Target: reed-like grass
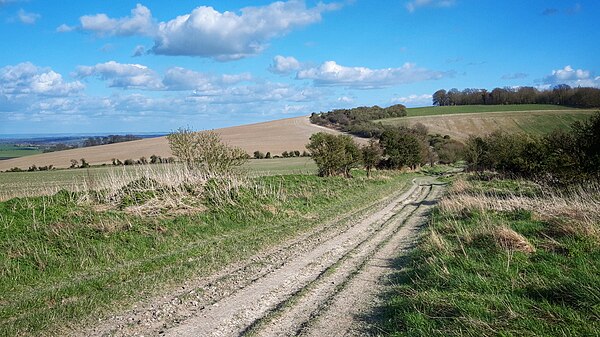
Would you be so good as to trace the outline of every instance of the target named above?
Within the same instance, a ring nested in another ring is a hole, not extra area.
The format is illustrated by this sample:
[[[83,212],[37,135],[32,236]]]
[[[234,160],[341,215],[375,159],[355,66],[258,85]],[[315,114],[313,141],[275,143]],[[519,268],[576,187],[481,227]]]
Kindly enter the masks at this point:
[[[600,189],[598,185],[587,184],[567,190],[556,190],[525,181],[503,180],[479,181],[473,178],[456,180],[434,213],[425,235],[408,266],[396,273],[392,280],[395,284],[386,295],[385,316],[387,323],[382,326],[391,336],[593,336],[600,330],[600,242],[598,234],[600,227]]]

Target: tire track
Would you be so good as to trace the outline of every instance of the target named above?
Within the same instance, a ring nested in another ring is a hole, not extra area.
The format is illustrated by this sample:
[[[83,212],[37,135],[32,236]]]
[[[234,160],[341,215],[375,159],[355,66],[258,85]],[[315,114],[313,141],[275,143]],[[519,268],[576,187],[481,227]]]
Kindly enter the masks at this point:
[[[337,298],[347,282],[360,273],[362,268],[390,239],[398,236],[403,223],[412,218],[413,213],[420,209],[421,202],[431,195],[432,187],[415,184],[411,189],[377,211],[340,233],[323,241],[303,254],[288,260],[276,269],[210,306],[205,308],[195,317],[189,319],[182,325],[166,331],[166,336],[235,336],[249,332],[264,335],[284,335],[295,334],[310,326],[319,314],[314,308],[319,308]]]
[[[324,242],[345,232],[374,214],[386,209],[411,195],[418,187],[414,182],[410,185],[406,185],[395,193],[335,218],[305,233],[295,237],[273,248],[258,254],[242,262],[234,264],[211,276],[189,281],[177,288],[169,291],[167,296],[161,296],[138,304],[131,310],[95,323],[82,331],[73,331],[68,335],[77,336],[111,336],[160,335],[165,331],[197,315],[212,305],[231,295],[280,268],[288,261],[313,249]]]

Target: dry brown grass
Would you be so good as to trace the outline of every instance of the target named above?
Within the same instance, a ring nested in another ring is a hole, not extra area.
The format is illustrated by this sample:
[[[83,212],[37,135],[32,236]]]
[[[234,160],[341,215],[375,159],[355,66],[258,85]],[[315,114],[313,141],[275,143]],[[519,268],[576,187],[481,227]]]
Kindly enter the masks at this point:
[[[540,220],[549,223],[553,234],[568,235],[579,235],[593,238],[600,243],[600,186],[590,184],[562,191],[554,189],[540,187],[539,193],[535,195],[526,195],[515,193],[498,195],[474,187],[472,183],[464,179],[458,179],[439,203],[441,211],[453,214],[461,215],[476,211],[484,214],[489,211],[497,211],[506,212],[523,210],[530,211],[534,219]],[[481,230],[478,234],[490,236],[503,248],[529,253],[536,250],[524,237],[507,227],[487,220],[482,223]],[[467,240],[472,240],[473,233],[465,231],[461,235]]]
[[[265,153],[270,151],[272,155],[280,154],[285,151],[296,150],[303,151],[311,135],[318,132],[326,132],[336,134],[340,132],[311,124],[308,117],[296,117],[267,122],[218,129],[214,130],[221,135],[223,141],[232,146],[243,148],[249,155],[258,150]],[[130,159],[136,160],[143,156],[149,159],[152,154],[165,158],[172,156],[166,136],[149,139],[62,151],[42,154],[7,160],[0,161],[0,172],[15,167],[25,169],[34,164],[38,166],[52,165],[57,168],[64,168],[69,167],[71,158],[77,160],[84,158],[91,164],[111,163],[114,157],[121,160]],[[367,141],[357,138],[355,139],[360,142]]]

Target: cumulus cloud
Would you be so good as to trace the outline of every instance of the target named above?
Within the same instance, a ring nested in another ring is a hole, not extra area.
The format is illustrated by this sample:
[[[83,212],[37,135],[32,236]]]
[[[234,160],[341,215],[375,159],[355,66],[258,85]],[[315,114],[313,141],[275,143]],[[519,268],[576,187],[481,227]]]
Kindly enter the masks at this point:
[[[441,79],[445,77],[452,76],[452,73],[446,72],[434,71],[418,67],[412,63],[405,63],[402,67],[396,68],[372,69],[365,67],[348,67],[337,64],[335,61],[326,61],[318,67],[302,70],[297,73],[297,79],[309,79],[314,81],[315,85],[322,86],[338,86],[353,87],[363,89],[379,88],[394,85]]]
[[[432,103],[432,95],[430,94],[425,94],[419,95],[413,94],[408,96],[402,97],[397,97],[392,99],[391,102],[395,104],[399,103],[410,106],[422,106],[431,105]]]
[[[94,76],[108,82],[110,87],[143,89],[150,90],[159,90],[164,88],[159,77],[154,71],[144,65],[136,64],[123,64],[113,61],[108,62],[99,64],[92,66],[79,66],[74,74],[79,78],[84,78]]]
[[[562,69],[553,70],[551,75],[547,76],[543,79],[543,84],[548,85],[566,84],[572,87],[600,87],[600,76],[594,77],[590,70],[576,69],[572,68],[569,64]]]
[[[25,62],[12,66],[6,66],[0,69],[0,94],[11,97],[21,95],[28,95],[33,94],[47,96],[65,96],[79,92],[84,89],[84,85],[80,81],[66,82],[62,77],[62,75],[48,68],[39,67],[29,62]]]
[[[454,5],[455,4],[455,0],[415,0],[408,2],[406,5],[407,10],[412,13],[415,11],[419,8],[424,7],[450,7]]]
[[[278,55],[274,57],[273,62],[269,67],[269,71],[278,74],[289,74],[293,72],[297,71],[301,68],[301,64],[298,60],[291,56],[287,57],[282,56]]]
[[[36,13],[31,13],[27,12],[22,9],[20,9],[17,14],[17,16],[18,20],[22,23],[31,25],[35,24],[37,20],[41,18],[41,15]]]
[[[501,77],[501,79],[508,80],[523,79],[529,76],[527,73],[517,72],[518,73],[506,74]]]
[[[139,3],[129,17],[115,19],[103,14],[81,16],[79,29],[102,35],[126,36],[135,35],[148,36],[154,38],[154,45],[149,51],[155,54],[166,55],[180,55],[208,57],[223,61],[238,59],[259,53],[264,50],[271,39],[287,34],[293,29],[320,22],[322,13],[340,8],[339,4],[326,4],[320,3],[310,8],[301,0],[292,0],[285,2],[277,2],[261,7],[246,7],[237,12],[220,12],[209,6],[199,6],[187,14],[181,15],[169,21],[157,23],[152,17],[150,10]],[[64,32],[74,30],[72,26],[62,25],[56,30]]]
[[[138,3],[135,8],[131,10],[131,15],[127,17],[115,19],[109,17],[103,13],[92,15],[87,15],[80,17],[80,29],[93,32],[102,35],[126,36],[139,35],[153,36],[155,34],[156,24],[152,17],[151,11],[146,7]],[[62,24],[59,28],[64,26],[69,27]]]

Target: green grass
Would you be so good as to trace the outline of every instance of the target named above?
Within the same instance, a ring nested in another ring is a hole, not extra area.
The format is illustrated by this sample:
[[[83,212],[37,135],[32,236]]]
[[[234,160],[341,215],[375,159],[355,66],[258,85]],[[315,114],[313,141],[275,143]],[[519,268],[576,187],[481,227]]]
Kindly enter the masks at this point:
[[[535,185],[514,181],[473,182],[465,191],[452,194],[446,198],[470,196],[476,199],[490,198],[499,203],[510,196],[525,196],[531,200],[539,200],[539,206],[524,206],[502,211],[491,209],[483,203],[472,207],[455,199],[456,209],[442,207],[433,214],[431,223],[416,251],[410,255],[410,262],[392,278],[393,289],[385,295],[383,327],[387,334],[394,336],[597,336],[600,329],[600,249],[598,209],[599,191],[594,191],[586,197],[564,196],[562,201],[546,199]],[[579,211],[591,216],[593,224],[578,216],[577,207],[583,205],[590,206]],[[503,227],[511,236],[500,234]],[[535,252],[529,252],[525,247],[535,247]],[[544,209],[545,204],[557,202]]]
[[[6,159],[22,157],[42,153],[40,149],[36,147],[25,147],[17,146],[10,144],[0,144],[0,159]]]
[[[531,105],[527,107],[537,107],[539,111],[528,110],[520,111],[509,111],[513,109],[524,108],[518,105],[511,105],[507,106],[498,106],[498,108],[505,108],[507,111],[499,111],[493,106],[482,106],[491,110],[482,113],[476,106],[463,106],[419,108],[424,110],[415,114],[411,117],[394,118],[379,120],[383,125],[400,126],[413,126],[418,123],[425,125],[432,134],[450,135],[454,139],[464,141],[471,135],[485,135],[497,130],[510,133],[523,133],[535,135],[543,135],[557,129],[568,129],[573,122],[586,120],[594,114],[596,110],[575,109],[553,106],[539,106]],[[558,110],[545,110],[544,107],[558,108]],[[461,115],[456,114],[468,113]]]
[[[136,170],[139,167],[133,166],[116,167],[112,166],[101,166],[84,169],[75,169],[28,172],[8,172],[0,173],[0,200],[5,200],[14,196],[31,196],[43,194],[52,194],[61,189],[73,190],[84,185],[86,181],[98,179],[102,179],[112,172]],[[316,172],[316,165],[312,159],[308,157],[300,157],[296,158],[280,158],[256,160],[251,160],[243,166],[252,176],[286,174],[307,174]]]
[[[138,217],[118,208],[97,207],[82,200],[81,195],[63,192],[51,197],[17,198],[0,203],[0,281],[0,336],[63,334],[64,328],[93,320],[126,307],[184,280],[208,275],[234,262],[239,261],[335,217],[366,206],[393,192],[406,188],[415,174],[394,174],[368,179],[357,173],[355,179],[321,178],[311,175],[266,176],[251,179],[250,184],[235,190],[222,191],[232,202],[220,203],[213,193],[207,192],[200,197],[206,210],[197,213],[177,215],[172,212],[152,217]]]
[[[522,111],[545,110],[581,110],[579,109],[557,105],[543,104],[524,104],[520,105],[475,105],[453,106],[434,106],[430,107],[408,108],[407,111],[407,117],[416,117],[437,115],[452,114],[474,113],[491,112],[507,112]]]

